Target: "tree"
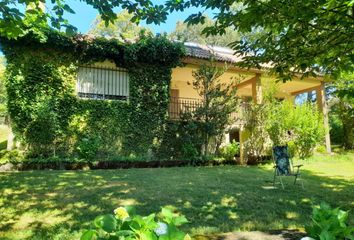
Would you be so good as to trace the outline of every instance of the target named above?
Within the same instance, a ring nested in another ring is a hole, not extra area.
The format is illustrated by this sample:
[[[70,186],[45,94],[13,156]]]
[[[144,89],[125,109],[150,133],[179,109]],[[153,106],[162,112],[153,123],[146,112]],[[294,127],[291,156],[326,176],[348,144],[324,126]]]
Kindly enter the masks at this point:
[[[43,29],[42,22],[50,23],[52,27],[60,30],[64,30],[69,34],[73,34],[78,29],[64,18],[64,14],[75,14],[75,13],[66,0],[52,1],[51,8],[46,5],[45,6],[46,0],[2,0],[0,4],[0,36],[10,38],[16,38],[26,33],[29,29],[36,28]],[[137,23],[142,20],[146,20],[147,24],[152,23],[157,24],[166,20],[168,14],[167,9],[163,5],[153,4],[151,1],[129,0],[103,1],[81,0],[86,4],[90,5],[98,11],[102,19],[106,24],[111,23],[113,24],[117,17],[113,10],[118,7],[126,10],[133,15],[132,21]],[[33,15],[39,22],[33,22],[30,26],[24,22],[27,13]],[[20,11],[20,8],[24,8],[27,12]]]
[[[231,114],[235,112],[238,104],[236,93],[236,85],[233,83],[222,83],[220,78],[226,70],[226,68],[218,68],[212,60],[210,63],[200,66],[198,70],[192,72],[194,79],[192,83],[193,87],[198,93],[202,100],[202,104],[196,108],[195,112],[192,115],[193,119],[201,123],[201,130],[204,148],[204,155],[210,154],[211,152],[210,146],[211,140],[214,140],[215,146],[213,150],[217,152],[222,140],[221,138],[227,126],[229,126],[232,121]]]
[[[208,35],[225,34],[227,28],[231,27],[243,34],[257,33],[256,37],[245,37],[239,41],[234,42],[233,47],[237,53],[243,55],[244,59],[242,65],[247,66],[259,67],[266,63],[272,63],[274,69],[283,80],[288,80],[296,74],[300,74],[304,76],[315,75],[319,73],[330,74],[336,78],[342,70],[353,70],[354,50],[354,1],[350,0],[337,1],[333,0],[326,0],[322,1],[312,0],[305,1],[299,0],[288,1],[270,0],[265,1],[243,0],[228,1],[224,0],[219,1],[207,0],[191,0],[183,1],[171,0],[166,3],[172,11],[179,11],[192,6],[207,9],[218,9],[214,17],[216,21],[213,26],[205,28],[203,32]],[[204,21],[205,16],[200,12],[189,16],[186,20],[189,24],[197,24]],[[235,7],[234,3],[242,3],[242,6],[238,5]]]
[[[112,10],[116,7],[120,7],[133,14],[132,22],[138,22],[145,19],[148,24],[153,23],[157,24],[165,21],[169,13],[195,7],[200,11],[189,16],[185,21],[190,24],[204,23],[205,19],[203,12],[208,9],[215,11],[215,22],[213,26],[206,27],[203,32],[209,35],[225,34],[228,27],[245,35],[240,41],[236,41],[232,46],[238,54],[243,55],[243,60],[239,65],[246,66],[260,67],[266,63],[272,63],[273,69],[284,80],[290,80],[296,73],[305,76],[322,74],[329,74],[337,78],[343,70],[350,71],[354,70],[353,62],[354,58],[354,0],[348,0],[337,1],[333,0],[310,0],[306,1],[298,0],[289,1],[269,0],[265,1],[257,0],[222,0],[218,1],[210,0],[167,0],[164,5],[153,4],[150,0],[134,0],[100,1],[82,0],[98,10],[102,18],[106,23],[113,22],[117,17]],[[40,10],[40,3],[44,3],[44,0],[4,0],[0,5],[0,35],[11,38],[21,35],[26,28],[23,24],[24,15],[16,8],[16,4],[35,4],[30,13],[50,21],[54,28],[66,28],[67,32],[71,32],[76,29],[67,21],[63,18],[64,12],[75,13],[65,1],[55,1],[49,15]],[[247,37],[250,33],[258,37]]]
[[[152,33],[150,29],[145,27],[140,26],[132,22],[133,15],[128,13],[129,12],[125,10],[119,13],[118,13],[114,23],[110,23],[106,25],[103,19],[98,15],[94,21],[88,33],[94,35],[99,36],[103,36],[109,38],[115,38],[121,41],[133,40],[137,38],[141,34],[145,33],[150,34]]]
[[[204,28],[208,27],[213,26],[214,22],[211,18],[206,17],[204,24],[199,23],[193,26],[187,24],[179,21],[177,22],[175,30],[168,36],[174,40],[187,41],[194,42],[202,44],[206,44],[222,46],[227,46],[231,43],[235,41],[240,40],[240,36],[237,31],[235,31],[231,28],[227,28],[225,34],[221,35],[217,35],[213,36],[211,35],[207,37],[203,32]]]
[[[341,143],[345,149],[354,149],[354,73],[342,73],[338,80],[333,83],[334,90],[333,95],[334,99],[331,101],[335,103],[331,107],[332,122],[335,126],[335,121],[339,120],[340,124],[340,128],[336,130],[341,131],[340,136]],[[332,130],[334,131],[336,127],[332,125]]]
[[[7,115],[6,102],[7,101],[5,85],[5,79],[4,75],[5,69],[5,57],[1,56],[0,57],[0,116],[4,117],[5,116]]]

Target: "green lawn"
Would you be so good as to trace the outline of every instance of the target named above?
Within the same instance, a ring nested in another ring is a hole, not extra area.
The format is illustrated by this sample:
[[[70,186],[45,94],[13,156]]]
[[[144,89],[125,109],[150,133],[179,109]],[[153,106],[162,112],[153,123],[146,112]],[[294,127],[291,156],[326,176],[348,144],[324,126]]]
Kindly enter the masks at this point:
[[[110,212],[119,205],[136,205],[139,213],[143,214],[158,211],[161,206],[169,205],[186,215],[191,222],[183,229],[193,234],[208,234],[244,230],[302,229],[309,220],[312,204],[324,201],[351,211],[350,223],[354,225],[354,175],[354,153],[335,157],[320,157],[304,162],[304,177],[305,190],[291,184],[292,179],[286,180],[286,190],[274,189],[269,182],[272,178],[272,167],[268,165],[258,167],[226,166],[217,167],[149,169],[79,171],[41,171],[0,173],[0,239],[78,239],[80,229],[90,226],[90,222],[96,215]]]

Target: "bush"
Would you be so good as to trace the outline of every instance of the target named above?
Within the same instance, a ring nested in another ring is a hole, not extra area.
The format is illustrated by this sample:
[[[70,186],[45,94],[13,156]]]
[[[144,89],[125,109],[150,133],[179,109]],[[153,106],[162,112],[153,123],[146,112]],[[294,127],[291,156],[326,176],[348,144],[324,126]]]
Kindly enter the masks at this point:
[[[83,138],[79,140],[77,148],[78,153],[80,158],[91,160],[96,156],[100,146],[100,140],[99,136],[88,136],[90,137]]]
[[[268,120],[269,115],[268,112],[268,105],[264,104],[265,105],[257,104],[247,104],[243,110],[243,114],[245,122],[245,129],[246,130],[242,131],[243,137],[247,141],[244,141],[244,147],[247,158],[247,163],[252,162],[255,163],[261,160],[261,156],[265,154],[270,147],[269,142],[270,144],[269,135],[265,126]],[[245,161],[242,164],[246,163]]]
[[[342,145],[343,144],[344,132],[343,125],[338,115],[333,112],[330,112],[329,117],[330,131],[330,135],[331,143],[334,144],[338,144]]]
[[[164,134],[162,137],[161,143],[159,145],[155,150],[155,154],[158,159],[179,160],[185,160],[190,161],[193,163],[197,160],[201,159],[202,155],[202,148],[203,144],[201,135],[202,127],[202,122],[194,120],[190,118],[189,114],[182,114],[181,119],[177,121],[171,120],[166,123]]]
[[[163,208],[159,215],[153,213],[148,216],[142,216],[135,214],[134,208],[126,207],[120,207],[114,210],[114,215],[108,214],[96,217],[94,221],[93,228],[84,232],[81,237],[81,240],[104,239],[117,239],[136,240],[140,239],[153,240],[190,240],[189,235],[179,230],[178,227],[188,222],[184,216],[179,216],[175,214],[170,210],[166,208]]]
[[[240,150],[240,148],[239,143],[233,140],[232,143],[230,143],[222,147],[220,150],[221,157],[225,160],[230,161],[235,159],[235,155],[239,154]]]
[[[316,152],[323,154],[326,154],[327,153],[326,146],[322,145],[320,145],[316,147]]]
[[[18,150],[10,150],[12,151],[6,150],[1,150],[0,153],[0,165],[5,165],[3,164],[9,163],[16,164],[21,162],[24,160],[24,156],[23,153]]]
[[[266,127],[268,133],[274,145],[282,145],[286,144],[290,141],[293,141],[295,151],[299,157],[303,159],[311,156],[316,145],[324,140],[324,133],[323,120],[317,108],[309,104],[305,104],[294,107],[291,102],[283,102],[279,104],[274,104],[269,106],[269,116],[267,120]]]
[[[332,209],[327,203],[323,203],[318,207],[313,207],[312,224],[305,227],[307,234],[311,237],[317,240],[336,240],[343,239],[341,240],[350,239],[354,239],[354,227],[347,226],[348,212],[340,210],[339,208]]]

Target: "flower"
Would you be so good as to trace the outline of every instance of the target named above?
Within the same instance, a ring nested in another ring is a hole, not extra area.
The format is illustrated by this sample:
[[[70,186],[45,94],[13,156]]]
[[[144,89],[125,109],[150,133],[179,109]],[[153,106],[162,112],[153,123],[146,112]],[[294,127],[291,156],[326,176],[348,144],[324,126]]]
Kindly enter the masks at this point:
[[[124,221],[126,219],[130,216],[129,215],[127,211],[124,207],[119,207],[115,209],[114,212],[115,216],[119,219]]]
[[[158,222],[158,224],[157,222],[158,226],[154,231],[158,236],[162,235],[167,234],[167,228],[168,228],[167,224],[162,222]]]

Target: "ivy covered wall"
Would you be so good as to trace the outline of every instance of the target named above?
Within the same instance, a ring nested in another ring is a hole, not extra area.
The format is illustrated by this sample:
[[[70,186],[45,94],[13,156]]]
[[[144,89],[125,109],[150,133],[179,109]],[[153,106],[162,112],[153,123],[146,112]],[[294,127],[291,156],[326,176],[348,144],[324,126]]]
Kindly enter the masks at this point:
[[[114,40],[100,39],[93,39],[86,36],[78,35],[74,37],[68,37],[56,31],[49,30],[43,37],[30,33],[15,40],[0,39],[2,50],[7,58],[6,85],[8,93],[8,107],[14,132],[30,156],[50,156],[54,154],[61,156],[76,156],[87,159],[100,157],[105,158],[111,156],[146,156],[159,147],[167,119],[167,114],[171,76],[171,69],[181,64],[180,60],[184,54],[183,46],[169,41],[163,37],[147,37],[134,44],[123,44]],[[113,61],[118,67],[127,69],[129,76],[130,95],[129,101],[113,100],[84,100],[77,97],[75,91],[78,66],[103,61],[107,59]]]

